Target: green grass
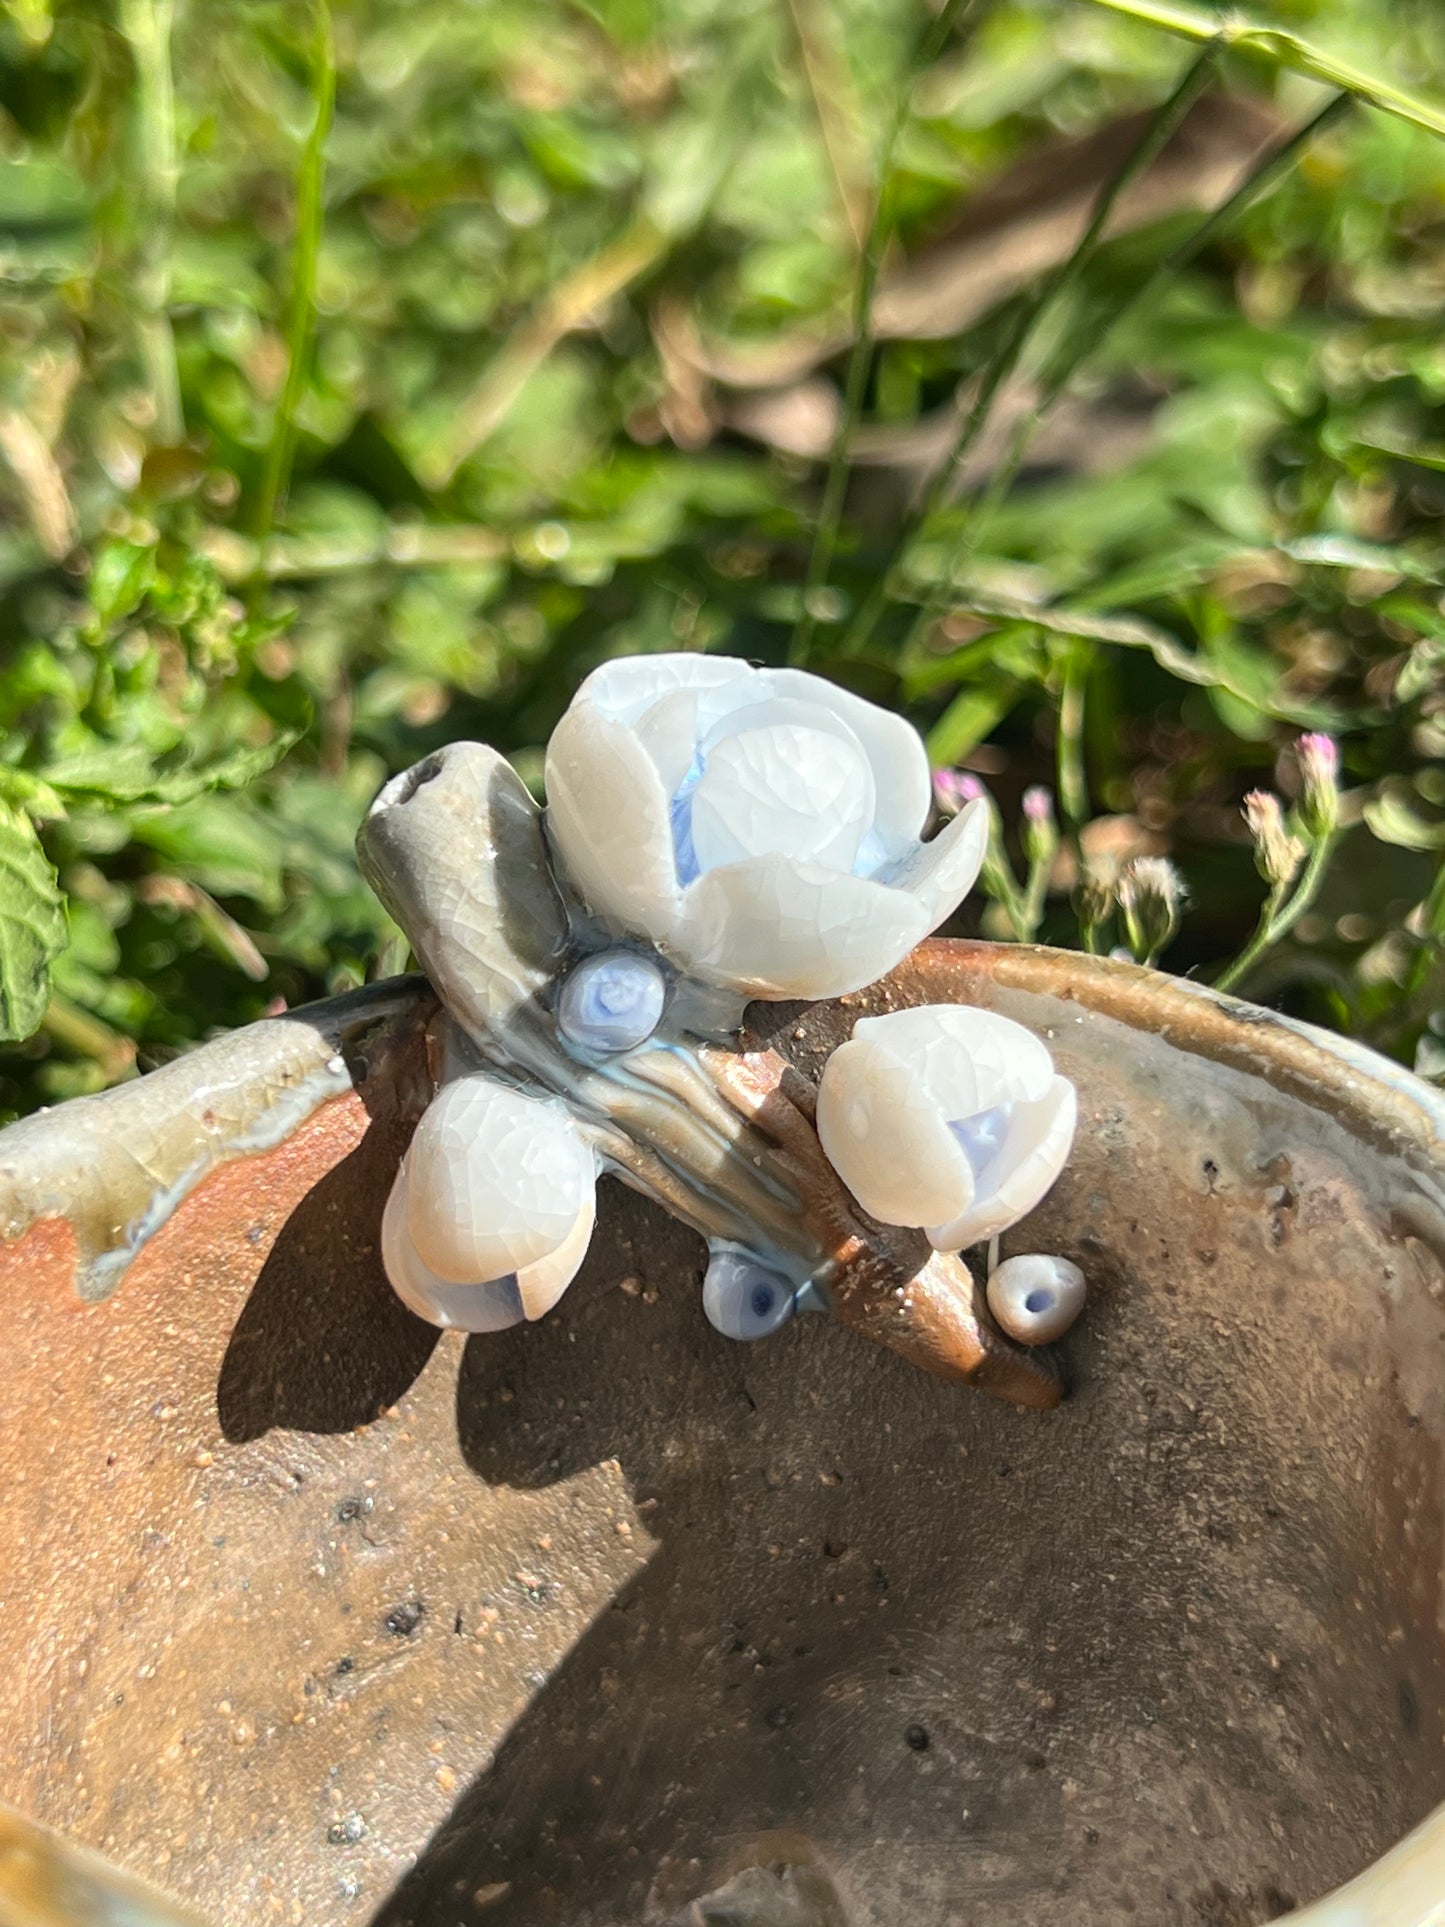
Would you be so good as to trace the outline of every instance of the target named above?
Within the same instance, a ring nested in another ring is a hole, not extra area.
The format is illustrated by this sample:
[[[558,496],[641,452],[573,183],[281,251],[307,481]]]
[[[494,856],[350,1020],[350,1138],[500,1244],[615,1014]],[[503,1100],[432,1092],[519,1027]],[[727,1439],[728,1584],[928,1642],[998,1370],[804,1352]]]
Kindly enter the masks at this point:
[[[535,782],[547,733],[586,669],[615,652],[696,647],[806,664],[912,716],[939,762],[982,774],[999,803],[999,844],[971,928],[1067,944],[1165,946],[1159,961],[1357,1035],[1432,1074],[1445,1063],[1445,348],[1445,21],[1432,0],[1296,1],[1244,14],[1129,0],[738,0],[364,1],[343,7],[120,0],[112,7],[0,3],[0,1035],[0,1112],[99,1087],[226,1027],[400,966],[405,953],[356,873],[350,837],[384,775],[455,735],[493,740]],[[1307,843],[1302,879],[1279,892],[1258,874],[1240,804],[1257,787],[1294,799],[1300,731],[1329,731],[1342,746],[1341,830]],[[1252,102],[1261,144],[1197,195],[1137,196],[1175,122],[1198,97]],[[1056,143],[1119,127],[1107,166],[1049,162],[1011,221],[950,241],[991,182]],[[1188,892],[1177,930],[1114,897],[1121,862],[1167,855]],[[954,317],[898,316],[901,276],[941,290],[952,264],[965,295]],[[1054,792],[1060,851],[1043,864],[1020,799],[1039,783]],[[1038,240],[1065,190],[1076,193],[1073,245]],[[784,394],[808,442],[759,426]]]

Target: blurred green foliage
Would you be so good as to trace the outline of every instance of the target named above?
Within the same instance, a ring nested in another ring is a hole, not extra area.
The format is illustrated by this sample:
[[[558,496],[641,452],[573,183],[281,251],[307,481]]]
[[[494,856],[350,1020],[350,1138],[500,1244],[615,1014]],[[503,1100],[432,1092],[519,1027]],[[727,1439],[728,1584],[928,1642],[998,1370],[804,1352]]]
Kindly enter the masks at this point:
[[[1289,743],[1305,727],[1341,741],[1344,833],[1319,896],[1244,988],[1435,1070],[1445,1061],[1445,604],[1445,144],[1424,126],[1445,99],[1445,20],[1435,0],[1281,1],[1209,77],[1204,108],[1244,100],[1259,142],[1284,140],[1331,98],[1322,73],[1401,111],[1354,103],[1185,260],[1205,181],[1216,203],[1248,156],[1203,150],[1082,254],[1076,228],[1198,51],[1121,0],[986,0],[953,7],[915,75],[934,14],[905,0],[361,0],[325,9],[268,0],[0,0],[0,1035],[0,1111],[99,1087],[221,1028],[400,966],[406,953],[354,869],[354,826],[385,775],[457,735],[492,740],[535,782],[547,733],[585,670],[610,653],[682,647],[798,659],[914,716],[937,760],[983,774],[1016,855],[1023,788],[1056,787],[1064,834],[1053,872],[1030,885],[1046,941],[1079,942],[1079,877],[1144,854],[1171,856],[1190,899],[1163,965],[1215,976],[1253,930],[1263,891],[1239,808],[1246,790],[1294,783]],[[950,494],[925,480],[990,370],[1014,369]],[[803,606],[831,444],[850,430],[835,553]],[[871,225],[877,338],[856,357],[858,421],[839,413]],[[1027,450],[1019,427],[1054,386],[1062,392]],[[1057,145],[1116,129],[1112,158]],[[1042,152],[1005,205],[989,185]],[[882,156],[891,154],[882,230],[872,218]],[[999,902],[983,927],[1013,933]]]

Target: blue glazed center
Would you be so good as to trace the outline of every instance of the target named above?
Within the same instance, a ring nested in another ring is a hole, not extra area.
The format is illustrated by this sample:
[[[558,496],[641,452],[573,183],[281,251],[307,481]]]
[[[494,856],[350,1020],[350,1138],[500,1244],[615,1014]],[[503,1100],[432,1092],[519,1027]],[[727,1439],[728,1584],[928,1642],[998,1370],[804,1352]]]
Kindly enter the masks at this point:
[[[701,745],[696,745],[688,770],[669,800],[669,820],[673,845],[675,870],[679,884],[685,889],[702,873],[693,836],[693,814],[694,794],[707,768],[707,756]],[[876,827],[870,825],[862,839],[851,870],[854,875],[890,881],[890,872],[901,866],[889,862],[887,851]]]
[[[693,795],[706,767],[706,760],[699,748],[695,748],[691,765],[671,800],[669,810],[674,850],[675,867],[679,883],[685,887],[696,879],[701,872],[694,845],[692,823]]]
[[[1004,1105],[992,1107],[967,1118],[950,1121],[949,1127],[968,1159],[978,1185],[982,1188],[983,1180],[1001,1151],[1007,1136],[1012,1107]]]
[[[703,1290],[703,1309],[710,1323],[724,1336],[745,1342],[767,1337],[791,1319],[796,1308],[793,1285],[779,1272],[744,1248],[719,1241],[713,1244]]]
[[[668,988],[662,969],[649,957],[625,950],[601,952],[579,964],[566,980],[558,1006],[558,1024],[569,1041],[589,1054],[614,1055],[635,1048],[653,1035],[661,1018]]]

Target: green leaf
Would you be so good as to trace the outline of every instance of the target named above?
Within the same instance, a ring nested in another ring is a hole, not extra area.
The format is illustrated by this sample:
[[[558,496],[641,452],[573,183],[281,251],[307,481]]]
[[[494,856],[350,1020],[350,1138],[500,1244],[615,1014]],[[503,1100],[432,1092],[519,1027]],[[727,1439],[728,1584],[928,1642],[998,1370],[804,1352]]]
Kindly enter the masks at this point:
[[[158,768],[154,757],[142,744],[98,744],[57,760],[43,770],[44,781],[61,794],[102,797],[115,803],[181,805],[210,792],[242,788],[274,766],[297,740],[300,730],[282,731],[262,746],[242,745],[204,764],[181,763],[171,768]]]
[[[275,823],[243,798],[204,795],[181,807],[137,816],[132,825],[133,840],[155,851],[183,876],[196,882],[216,897],[245,897],[276,913],[284,905],[282,837]]]
[[[1366,824],[1378,839],[1391,845],[1419,851],[1445,848],[1445,823],[1432,823],[1421,817],[1395,793],[1387,791],[1365,804],[1363,813]]]
[[[301,730],[282,731],[265,744],[238,747],[206,764],[163,774],[153,784],[146,800],[175,805],[215,791],[241,789],[276,765],[299,738]]]
[[[1437,135],[1445,137],[1445,106],[1411,94],[1388,78],[1360,68],[1296,34],[1254,21],[1232,10],[1224,13],[1172,0],[1095,0],[1096,4],[1139,21],[1171,31],[1196,42],[1221,41],[1227,46],[1252,51],[1303,76],[1344,90],[1378,108]]]
[[[49,999],[49,967],[67,943],[66,915],[55,872],[45,856],[29,817],[8,805],[0,804],[0,1041],[15,1042],[30,1036],[40,1024]]]
[[[1294,560],[1319,566],[1378,572],[1433,583],[1439,581],[1440,569],[1438,558],[1421,556],[1405,549],[1372,543],[1339,533],[1327,533],[1299,538],[1281,545],[1281,552]]]
[[[978,745],[998,725],[1014,706],[1022,690],[1021,683],[1010,681],[1000,686],[966,688],[954,698],[926,738],[930,762],[939,767],[953,765]]]
[[[1390,456],[1436,472],[1445,472],[1445,448],[1421,444],[1412,445],[1383,434],[1362,434],[1356,437],[1355,446]]]
[[[65,804],[51,786],[34,773],[0,763],[0,798],[28,811],[31,816],[43,819],[63,819],[66,814]]]
[[[1416,644],[1411,650],[1396,680],[1394,695],[1397,702],[1404,704],[1412,701],[1434,688],[1439,679],[1445,654],[1439,641],[1433,638],[1428,638]]]
[[[155,571],[155,553],[153,548],[124,541],[106,543],[96,558],[89,584],[89,594],[98,627],[102,629],[132,612],[150,587]]]

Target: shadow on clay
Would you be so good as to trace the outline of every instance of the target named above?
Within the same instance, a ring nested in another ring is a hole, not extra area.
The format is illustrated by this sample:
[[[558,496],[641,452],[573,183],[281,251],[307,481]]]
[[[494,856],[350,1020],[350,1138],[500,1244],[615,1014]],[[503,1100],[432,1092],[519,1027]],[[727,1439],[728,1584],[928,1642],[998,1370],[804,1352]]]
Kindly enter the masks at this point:
[[[380,1218],[401,1157],[426,1100],[424,1044],[419,1027],[374,1070],[363,1055],[347,1051],[352,1077],[372,1120],[363,1138],[296,1206],[268,1255],[226,1348],[217,1386],[218,1415],[224,1436],[233,1443],[254,1440],[275,1426],[331,1435],[371,1421],[409,1389],[431,1356],[441,1334],[409,1311],[391,1290],[380,1260]]]

